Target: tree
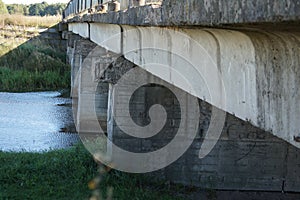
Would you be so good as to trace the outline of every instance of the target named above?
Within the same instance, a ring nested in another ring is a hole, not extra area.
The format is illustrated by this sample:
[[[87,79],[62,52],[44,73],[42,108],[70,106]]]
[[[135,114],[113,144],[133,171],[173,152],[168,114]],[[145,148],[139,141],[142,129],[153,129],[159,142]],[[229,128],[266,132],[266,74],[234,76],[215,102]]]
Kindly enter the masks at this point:
[[[9,13],[10,14],[24,14],[24,9],[28,8],[27,7],[26,5],[20,4],[10,4],[6,5],[6,6]]]
[[[8,11],[5,4],[1,1],[3,0],[0,0],[0,14],[7,14],[8,12]]]
[[[47,6],[45,10],[46,15],[55,15],[59,14],[61,15],[66,6],[65,4],[59,3],[55,3],[57,4],[52,4]]]
[[[45,16],[46,14],[46,12],[45,11],[47,6],[48,6],[47,2],[41,2],[43,3],[38,3],[30,5],[29,8],[29,15],[34,16]]]
[[[45,2],[41,2],[43,3],[37,3],[28,5],[20,4],[10,4],[6,5],[9,14],[20,14],[34,16],[56,15],[58,14],[61,15],[67,4],[58,3],[54,4],[49,4]]]
[[[24,8],[23,6],[23,14],[27,16],[28,14],[29,16],[29,7],[25,6]]]

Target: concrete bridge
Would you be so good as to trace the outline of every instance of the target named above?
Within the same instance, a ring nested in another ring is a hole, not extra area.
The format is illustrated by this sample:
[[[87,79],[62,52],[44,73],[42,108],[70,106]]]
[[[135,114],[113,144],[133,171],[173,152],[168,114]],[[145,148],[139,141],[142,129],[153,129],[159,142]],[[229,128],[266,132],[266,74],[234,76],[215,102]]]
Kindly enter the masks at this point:
[[[192,0],[184,1],[174,0],[154,1],[148,0],[112,1],[72,0],[64,12],[64,21],[69,26],[64,36],[68,41],[68,56],[72,69],[72,92],[77,128],[84,140],[91,142],[99,132],[110,139],[104,146],[109,159],[105,160],[94,150],[90,148],[103,162],[120,170],[131,172],[146,172],[155,171],[158,175],[174,182],[218,189],[258,190],[300,192],[300,90],[300,0],[231,0],[227,1],[211,0]],[[150,152],[155,152],[149,157],[142,157],[124,152],[120,149],[144,155]],[[167,147],[168,151],[159,151]]]

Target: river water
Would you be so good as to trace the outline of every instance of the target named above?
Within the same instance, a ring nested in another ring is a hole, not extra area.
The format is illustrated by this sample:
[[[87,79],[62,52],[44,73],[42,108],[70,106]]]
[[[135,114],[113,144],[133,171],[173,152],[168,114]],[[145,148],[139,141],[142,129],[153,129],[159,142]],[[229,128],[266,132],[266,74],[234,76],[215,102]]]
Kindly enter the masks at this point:
[[[0,150],[5,151],[45,151],[53,149],[57,149],[66,148],[74,144],[79,141],[79,136],[75,133],[72,115],[71,100],[67,98],[59,98],[60,92],[34,92],[32,93],[0,93]]]

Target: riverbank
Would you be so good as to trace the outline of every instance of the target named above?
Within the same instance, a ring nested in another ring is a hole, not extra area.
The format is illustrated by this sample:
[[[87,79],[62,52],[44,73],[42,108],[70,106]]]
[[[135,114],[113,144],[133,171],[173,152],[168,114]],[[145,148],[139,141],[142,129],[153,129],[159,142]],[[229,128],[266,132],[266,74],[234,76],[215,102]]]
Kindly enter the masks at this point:
[[[69,88],[69,72],[64,72],[61,76],[60,70],[47,70],[40,72],[34,72],[26,69],[16,70],[5,67],[0,67],[0,92],[18,92],[47,91],[58,90],[64,88]]]
[[[19,92],[56,90],[70,87],[70,66],[66,64],[66,43],[61,37],[61,33],[59,32],[57,22],[59,21],[59,17],[32,17],[16,15],[0,15],[0,22],[3,22],[0,26],[0,91],[11,92]]]
[[[149,199],[180,199],[173,195],[166,185],[155,183],[143,175],[131,175],[113,170],[100,175],[99,168],[85,148],[81,144],[64,150],[58,150],[42,153],[28,153],[0,152],[0,199],[12,199],[16,200],[20,199],[41,199],[46,200],[59,199],[90,199],[91,197],[103,192],[106,197],[112,191],[112,199],[141,199],[145,200]],[[98,185],[97,180],[101,177],[101,181]]]

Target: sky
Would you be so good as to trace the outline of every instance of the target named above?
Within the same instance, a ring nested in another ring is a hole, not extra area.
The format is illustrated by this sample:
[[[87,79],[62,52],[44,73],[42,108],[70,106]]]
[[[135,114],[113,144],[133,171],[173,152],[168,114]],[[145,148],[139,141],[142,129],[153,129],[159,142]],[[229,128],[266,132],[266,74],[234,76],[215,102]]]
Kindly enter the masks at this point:
[[[13,3],[22,4],[27,4],[40,3],[44,1],[46,1],[48,4],[53,3],[67,3],[70,1],[68,0],[1,0],[6,4],[15,4]]]

